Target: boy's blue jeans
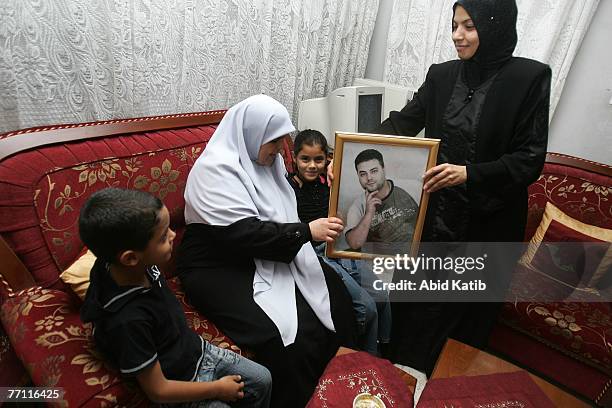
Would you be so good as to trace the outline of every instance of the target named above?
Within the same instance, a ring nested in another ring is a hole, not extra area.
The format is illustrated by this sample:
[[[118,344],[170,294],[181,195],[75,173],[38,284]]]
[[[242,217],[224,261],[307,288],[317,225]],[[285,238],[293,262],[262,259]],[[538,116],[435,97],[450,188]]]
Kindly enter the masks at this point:
[[[200,408],[252,407],[268,408],[270,404],[272,385],[271,373],[263,366],[227,349],[222,349],[206,342],[204,357],[195,381],[202,382],[208,382],[216,380],[228,375],[240,375],[244,384],[244,397],[234,402],[226,402],[215,400],[207,400],[177,404],[164,404],[163,407]]]
[[[321,244],[315,247],[315,251],[342,279],[352,299],[353,308],[356,316],[362,348],[373,355],[378,355],[378,341],[385,343],[389,342],[391,331],[391,311],[388,292],[373,289],[373,282],[377,279],[365,261],[361,260],[328,258],[324,256],[325,244]]]

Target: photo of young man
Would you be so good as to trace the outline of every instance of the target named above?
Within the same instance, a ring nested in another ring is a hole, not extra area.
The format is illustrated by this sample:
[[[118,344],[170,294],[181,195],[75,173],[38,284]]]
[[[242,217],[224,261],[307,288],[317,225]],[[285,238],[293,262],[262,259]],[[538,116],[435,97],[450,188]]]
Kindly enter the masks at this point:
[[[414,230],[419,208],[417,203],[409,193],[394,184],[393,180],[387,178],[383,156],[377,149],[367,149],[360,152],[356,157],[354,163],[359,182],[363,190],[353,201],[349,208],[346,221],[345,234],[346,241],[350,249],[363,252],[390,255],[407,252],[413,239]]]

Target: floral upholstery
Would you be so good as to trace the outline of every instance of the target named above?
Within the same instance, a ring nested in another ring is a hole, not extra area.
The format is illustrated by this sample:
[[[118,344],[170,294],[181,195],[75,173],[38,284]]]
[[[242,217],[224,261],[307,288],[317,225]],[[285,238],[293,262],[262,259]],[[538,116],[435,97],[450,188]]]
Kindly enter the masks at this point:
[[[175,225],[183,226],[182,213],[184,205],[183,191],[189,171],[215,130],[215,126],[201,126],[184,129],[131,134],[92,140],[82,140],[67,144],[45,146],[35,150],[26,151],[3,160],[0,171],[0,207],[7,216],[0,219],[0,233],[26,266],[40,286],[67,290],[59,279],[59,274],[77,258],[83,246],[78,237],[78,212],[81,206],[93,192],[109,186],[139,189],[150,192],[162,199],[170,211]]]
[[[3,385],[20,385],[29,380],[26,373],[30,374],[33,385],[61,384],[68,392],[70,406],[148,405],[143,396],[132,383],[121,380],[112,369],[104,365],[91,343],[89,326],[81,324],[79,317],[80,301],[59,278],[60,273],[77,259],[84,247],[78,236],[78,212],[85,200],[95,191],[110,186],[145,190],[161,198],[170,211],[171,225],[177,233],[175,248],[179,243],[184,231],[184,187],[190,170],[216,129],[216,124],[113,135],[94,139],[83,138],[61,144],[54,144],[20,152],[0,161],[0,234],[30,272],[38,286],[16,296],[0,280],[0,303],[4,301],[2,308],[2,323],[8,336],[3,336],[0,326],[0,379]],[[169,279],[169,285],[183,305],[188,323],[207,340],[240,353],[240,349],[211,323],[188,305],[176,279]],[[291,163],[290,145],[286,143],[282,152],[288,167]],[[162,269],[167,278],[175,276],[173,262]],[[85,128],[110,122],[63,126],[59,128]],[[149,119],[129,119],[121,122],[132,123]],[[29,131],[11,133],[8,137],[17,137]]]
[[[99,395],[99,407],[127,403],[135,394],[139,394],[137,399],[144,405],[146,398],[132,385],[113,394],[105,392],[108,388],[122,381],[118,373],[106,365],[101,357],[96,351],[91,339],[91,325],[80,323],[78,307],[73,298],[65,292],[37,287],[31,288],[8,300],[2,306],[0,316],[19,357],[26,367],[34,383],[39,386],[54,386],[66,388],[64,397],[69,404],[79,406]],[[131,392],[126,391],[131,388]]]
[[[556,303],[542,303],[536,302],[530,303],[520,302],[516,304],[506,303],[503,317],[504,323],[533,337],[587,364],[599,369],[607,375],[612,377],[612,344],[609,340],[612,336],[612,311],[609,303],[588,303],[578,302]]]
[[[96,350],[91,337],[91,325],[81,323],[78,312],[80,304],[76,298],[65,292],[37,287],[24,291],[9,299],[3,304],[0,315],[3,325],[8,328],[8,335],[20,358],[26,367],[34,383],[39,386],[53,386],[64,387],[66,400],[70,406],[91,406],[102,407],[118,405],[135,406],[148,406],[147,400],[133,381],[122,378],[116,370],[108,366]],[[219,331],[214,324],[203,318],[186,302],[184,293],[180,290],[177,277],[168,281],[169,287],[175,292],[185,311],[188,324],[205,339],[222,348],[229,348],[241,354],[241,350]]]
[[[78,237],[78,210],[93,192],[109,186],[138,189],[150,192],[162,199],[170,211],[174,228],[180,230],[184,224],[183,215],[184,202],[183,193],[188,173],[215,130],[216,126],[201,126],[189,128],[110,137],[103,140],[84,140],[70,144],[46,146],[36,150],[24,152],[3,161],[0,167],[0,196],[6,197],[0,201],[0,207],[7,216],[0,220],[0,232],[28,268],[40,286],[66,289],[59,280],[59,274],[77,258],[83,247]],[[291,163],[290,148],[286,144],[283,152],[287,166]]]
[[[601,403],[612,384],[612,312],[610,303],[572,302],[528,302],[505,302],[499,320],[501,324],[513,330],[496,330],[488,345],[537,371],[545,372],[555,380],[594,401]],[[529,207],[526,240],[530,239],[539,225],[547,202],[551,202],[568,215],[584,223],[612,229],[612,179],[608,176],[559,164],[547,163],[540,178],[529,187]],[[564,365],[565,369],[550,370],[557,362],[542,359],[544,348],[557,350],[560,354],[558,365]],[[536,282],[540,277],[533,274],[531,278],[519,279],[528,286],[544,287]],[[526,348],[522,335],[536,341]],[[495,334],[496,332],[504,335],[519,333],[516,338],[508,339]],[[517,270],[518,274],[531,273],[520,265]],[[578,363],[573,365],[566,357]],[[584,381],[576,381],[581,375]]]
[[[550,202],[569,216],[585,223],[605,228],[612,228],[612,183],[609,177],[557,164],[547,163],[541,175],[536,182],[529,187],[529,202],[528,219],[525,237],[527,241],[532,237],[540,222],[545,208],[546,202]]]

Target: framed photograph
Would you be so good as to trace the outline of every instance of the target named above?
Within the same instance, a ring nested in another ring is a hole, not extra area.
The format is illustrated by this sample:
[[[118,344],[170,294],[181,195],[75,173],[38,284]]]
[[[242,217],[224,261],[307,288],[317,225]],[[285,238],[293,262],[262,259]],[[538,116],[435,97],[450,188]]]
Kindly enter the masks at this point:
[[[326,255],[332,257],[366,259],[407,254],[414,255],[418,248],[425,218],[429,195],[423,191],[423,174],[436,164],[439,143],[438,139],[336,132],[333,168],[334,178],[330,198],[329,216],[337,216],[344,221],[345,229],[339,238],[333,243],[327,245]]]

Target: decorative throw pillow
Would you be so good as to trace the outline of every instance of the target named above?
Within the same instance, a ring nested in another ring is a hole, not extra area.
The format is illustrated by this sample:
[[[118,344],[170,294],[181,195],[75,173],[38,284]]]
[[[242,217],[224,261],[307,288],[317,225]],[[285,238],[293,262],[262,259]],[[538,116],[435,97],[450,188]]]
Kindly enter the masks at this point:
[[[595,289],[604,289],[602,285],[610,279],[610,268],[612,264],[612,230],[606,229],[583,223],[565,214],[548,201],[541,222],[528,246],[527,250],[519,262],[530,269],[540,272],[558,283],[567,287],[568,294],[578,287],[583,287]]]
[[[353,352],[340,355],[338,353],[328,364],[306,408],[335,408],[357,406],[356,402],[361,402],[362,406],[384,406],[388,408],[397,407],[413,407],[413,398],[411,390],[398,373],[398,369],[392,365],[389,361],[374,357],[364,352]],[[379,405],[371,405],[378,401]]]
[[[90,272],[95,262],[96,258],[94,254],[89,250],[82,255],[69,267],[60,275],[60,279],[71,287],[72,291],[81,299],[84,300],[90,281]]]

